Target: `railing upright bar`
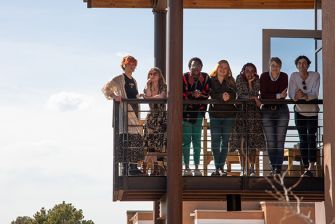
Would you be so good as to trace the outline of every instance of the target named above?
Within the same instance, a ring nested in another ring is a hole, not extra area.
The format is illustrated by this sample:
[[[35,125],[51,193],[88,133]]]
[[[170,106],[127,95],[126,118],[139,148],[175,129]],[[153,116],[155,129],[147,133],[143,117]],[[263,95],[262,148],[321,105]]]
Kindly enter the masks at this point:
[[[119,120],[120,110],[119,112],[120,107],[120,103],[113,101],[113,112],[114,116],[113,121],[113,130],[114,134],[113,145],[113,156],[114,160],[113,167],[114,171],[113,169],[114,176],[113,174],[113,185],[114,191],[119,189],[119,176],[120,172],[119,167],[119,161],[118,161],[114,158],[117,158],[120,153],[120,135],[119,130],[120,130],[119,126],[120,118]]]
[[[204,176],[207,176],[208,171],[208,167],[209,156],[207,140],[208,140],[208,124],[207,119],[204,119],[203,124],[203,158],[203,163]]]

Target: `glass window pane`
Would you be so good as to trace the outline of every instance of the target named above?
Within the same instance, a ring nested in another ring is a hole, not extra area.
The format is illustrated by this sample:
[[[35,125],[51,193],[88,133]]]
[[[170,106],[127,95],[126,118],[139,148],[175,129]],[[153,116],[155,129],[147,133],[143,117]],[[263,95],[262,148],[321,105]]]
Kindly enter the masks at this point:
[[[283,61],[282,71],[289,75],[293,72],[297,71],[294,61],[300,55],[306,55],[312,62],[310,68],[311,72],[315,70],[315,40],[311,38],[271,38],[271,57],[278,57]]]

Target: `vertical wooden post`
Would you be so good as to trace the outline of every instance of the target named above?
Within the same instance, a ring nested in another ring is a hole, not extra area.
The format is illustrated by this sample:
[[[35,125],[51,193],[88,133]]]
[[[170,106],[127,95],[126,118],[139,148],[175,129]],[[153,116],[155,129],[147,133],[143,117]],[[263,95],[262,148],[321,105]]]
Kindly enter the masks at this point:
[[[157,200],[153,202],[153,209],[154,207],[153,212],[154,224],[159,224],[160,222],[159,217],[160,219],[160,202],[161,201]]]
[[[162,72],[164,77],[166,78],[166,34],[167,36],[166,27],[166,18],[167,10],[166,12],[167,4],[166,0],[154,0],[153,3],[154,25],[154,66],[160,68]],[[162,204],[161,201],[166,203],[166,197],[164,196],[161,200],[153,201],[154,213],[154,224],[160,224],[165,221],[163,217],[166,217],[166,213],[167,213],[166,209]],[[161,208],[162,205],[162,209]]]
[[[324,97],[324,136],[323,140],[324,144],[324,166],[325,200],[326,223],[332,223],[335,219],[335,185],[332,180],[335,176],[335,140],[334,136],[335,130],[335,102],[333,98],[334,94],[335,80],[335,43],[334,39],[335,35],[335,0],[322,0],[322,28],[323,58],[323,77],[324,85],[323,87],[324,91],[323,95]]]
[[[165,78],[166,76],[166,10],[164,9],[155,9],[153,10],[154,16],[154,66],[160,68]]]
[[[182,73],[183,51],[183,0],[168,0],[168,21],[167,50],[167,68],[168,90],[168,126],[167,131],[168,137],[167,150],[168,154],[167,185],[167,224],[182,224],[182,196],[183,190],[182,175],[182,111],[183,107],[182,100],[183,102],[182,93]]]

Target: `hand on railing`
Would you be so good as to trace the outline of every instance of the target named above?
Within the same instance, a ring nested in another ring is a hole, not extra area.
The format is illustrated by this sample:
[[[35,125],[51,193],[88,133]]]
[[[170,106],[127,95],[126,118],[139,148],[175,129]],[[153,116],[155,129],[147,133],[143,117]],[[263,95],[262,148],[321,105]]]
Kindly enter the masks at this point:
[[[279,95],[280,100],[281,99],[285,99],[287,96],[287,88],[285,88]]]
[[[117,102],[121,102],[122,101],[122,97],[120,96],[114,96],[114,100]]]
[[[256,105],[259,109],[261,107],[262,103],[258,97],[257,96],[253,96],[249,98],[255,100]]]

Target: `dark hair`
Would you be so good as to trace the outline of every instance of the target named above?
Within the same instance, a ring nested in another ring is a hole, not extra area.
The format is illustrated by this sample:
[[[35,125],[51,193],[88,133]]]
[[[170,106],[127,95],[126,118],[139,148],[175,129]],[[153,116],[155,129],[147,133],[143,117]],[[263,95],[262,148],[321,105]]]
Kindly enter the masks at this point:
[[[203,68],[203,64],[200,58],[196,57],[194,57],[190,59],[188,63],[188,67],[191,68],[191,65],[193,61],[195,61],[199,63],[199,65],[200,63]]]
[[[249,66],[254,68],[256,74],[257,74],[257,70],[256,66],[252,63],[249,62],[247,63],[243,66],[241,71],[240,74],[243,75],[245,74],[245,70],[247,66],[248,67]]]
[[[269,63],[274,62],[280,65],[281,68],[282,66],[282,62],[280,58],[278,57],[271,57],[269,61]]]
[[[301,55],[299,56],[295,59],[295,63],[296,67],[297,65],[299,61],[299,60],[304,59],[307,61],[308,67],[311,63],[310,59],[306,56],[305,55]]]

